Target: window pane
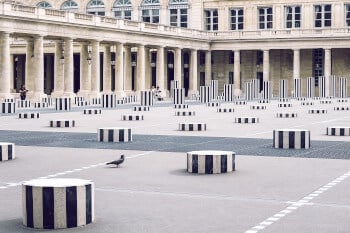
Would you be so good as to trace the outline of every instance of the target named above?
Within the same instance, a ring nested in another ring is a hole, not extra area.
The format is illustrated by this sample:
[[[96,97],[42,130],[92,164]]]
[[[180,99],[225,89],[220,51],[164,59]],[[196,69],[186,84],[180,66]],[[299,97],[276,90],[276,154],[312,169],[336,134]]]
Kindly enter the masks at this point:
[[[292,22],[288,21],[286,25],[287,28],[292,28]]]
[[[159,17],[157,16],[155,17],[153,17],[153,19],[152,23],[159,23]]]
[[[241,24],[238,24],[238,29],[241,30],[243,29],[243,23],[239,23]]]
[[[331,19],[331,13],[325,13],[325,19]]]
[[[264,23],[259,23],[259,27],[260,29],[264,29],[265,27],[264,28]]]
[[[216,10],[213,11],[213,16],[218,16],[218,11]]]
[[[331,25],[331,20],[325,20],[325,26],[330,27]]]
[[[272,27],[272,22],[268,22],[267,24],[267,28],[271,29]]]
[[[331,11],[331,5],[325,5],[325,11]]]
[[[315,20],[315,27],[321,27],[322,25],[321,26],[321,21],[319,20]]]

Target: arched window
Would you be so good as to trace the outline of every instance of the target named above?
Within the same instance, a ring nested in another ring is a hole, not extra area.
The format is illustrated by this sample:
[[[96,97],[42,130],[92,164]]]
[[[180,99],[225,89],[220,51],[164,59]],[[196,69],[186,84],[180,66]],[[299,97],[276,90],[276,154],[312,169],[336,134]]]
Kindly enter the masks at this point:
[[[71,0],[68,0],[64,2],[61,6],[61,10],[74,11],[78,11],[78,4],[75,2]]]
[[[43,2],[39,2],[37,5],[37,7],[44,8],[52,8],[52,5],[49,3],[45,1],[41,1]]]
[[[105,14],[105,9],[104,2],[100,0],[91,0],[87,5],[87,13],[90,14],[100,15],[104,16]]]
[[[159,3],[159,0],[144,0],[141,5],[141,20],[144,22],[155,23],[159,23],[160,1]]]
[[[132,8],[132,4],[130,0],[116,0],[113,6],[113,9],[115,17],[131,20]]]
[[[187,28],[188,26],[188,0],[170,0],[169,3],[170,26],[174,26]]]

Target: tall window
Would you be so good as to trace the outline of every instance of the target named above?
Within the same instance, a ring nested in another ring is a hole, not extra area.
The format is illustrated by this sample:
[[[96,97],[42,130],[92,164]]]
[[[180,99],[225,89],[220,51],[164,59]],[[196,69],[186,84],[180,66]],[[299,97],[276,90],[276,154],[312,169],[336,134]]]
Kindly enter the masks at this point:
[[[286,6],[285,9],[285,18],[286,28],[300,28],[301,26],[301,7],[299,6]]]
[[[87,8],[87,13],[91,14],[100,15],[104,16],[105,14],[105,9],[103,1],[99,0],[92,0],[88,3]]]
[[[218,10],[216,9],[213,9],[209,10],[205,10],[205,27],[207,31],[217,31],[218,29]]]
[[[160,8],[160,4],[159,0],[144,0],[141,5],[142,15],[141,13],[142,21],[144,22],[155,23],[159,23],[159,19],[160,15],[159,14]]]
[[[315,86],[318,86],[318,83],[319,77],[324,75],[324,68],[323,70],[324,64],[324,56],[323,49],[314,49],[313,52],[313,75],[315,78]]]
[[[231,21],[230,19],[231,26],[231,30],[242,30],[243,28],[243,22],[244,14],[243,9],[239,9],[241,8],[237,9],[231,9],[230,11],[230,15]]]
[[[131,20],[132,8],[132,3],[129,1],[131,0],[118,0],[114,2],[113,9],[115,17]]]
[[[170,25],[173,26],[188,28],[188,0],[170,0],[169,5],[170,21]]]
[[[78,4],[72,0],[68,0],[66,1],[62,4],[60,9],[62,10],[73,11],[73,12],[78,11]]]
[[[273,14],[272,7],[263,7],[258,9],[259,15],[259,29],[272,29],[273,27]]]
[[[327,5],[316,5],[315,4],[314,9],[315,17],[314,15],[315,21],[315,27],[330,27],[331,25],[332,8],[330,4],[325,4]]]
[[[41,2],[40,1],[37,5],[37,7],[44,8],[52,8],[52,5],[49,3],[45,1]]]

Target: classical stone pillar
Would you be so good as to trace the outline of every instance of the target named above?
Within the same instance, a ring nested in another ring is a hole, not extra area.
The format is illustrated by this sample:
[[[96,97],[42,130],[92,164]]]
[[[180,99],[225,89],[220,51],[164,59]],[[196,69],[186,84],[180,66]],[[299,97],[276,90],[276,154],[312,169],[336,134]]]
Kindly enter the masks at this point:
[[[159,87],[160,92],[161,90],[161,95],[164,97],[166,93],[165,86],[165,66],[164,57],[165,55],[163,46],[159,46],[157,49],[156,64],[156,86]]]
[[[124,44],[122,43],[117,43],[116,46],[116,66],[115,73],[115,91],[118,97],[122,97],[125,95],[124,90],[125,77],[124,74]],[[130,62],[128,65],[131,67],[131,56],[129,52]],[[130,71],[130,75],[131,77],[131,73]]]
[[[263,50],[263,81],[269,81],[270,77],[270,67],[269,54],[269,50]]]
[[[79,96],[82,96],[87,98],[89,96],[91,88],[91,64],[88,63],[92,61],[87,59],[89,58],[89,44],[87,43],[83,43],[81,44],[80,61],[80,85]]]
[[[100,49],[99,51],[100,42],[96,40],[94,40],[93,42],[92,40],[92,45],[91,64],[91,97],[98,97],[100,94]]]
[[[112,92],[111,85],[111,45],[108,44],[104,46],[103,61],[103,92],[106,93],[110,93]]]
[[[146,47],[145,48],[145,89],[151,89],[151,65],[150,60],[151,62],[150,55],[151,57],[150,49]]]
[[[299,79],[300,77],[300,50],[298,49],[294,49],[293,52],[293,78],[295,79]]]
[[[63,61],[65,60],[61,60],[64,58],[63,50],[63,46],[64,46],[62,41],[56,41],[55,44],[55,48],[54,75],[54,92],[50,95],[53,97],[59,97],[63,95],[64,89],[64,78],[63,74],[64,70],[64,66]]]
[[[136,91],[146,90],[145,89],[145,47],[144,45],[140,45],[138,46],[137,57],[137,72]]]
[[[32,73],[34,80],[34,95],[32,99],[36,101],[41,101],[41,98],[44,97],[44,59],[43,40],[43,36],[39,35],[38,35],[34,37],[34,47],[33,68]]]
[[[210,85],[210,81],[212,80],[212,76],[211,61],[211,52],[209,49],[207,52],[206,50],[205,57],[205,85]]]
[[[174,53],[174,80],[178,81],[181,88],[183,87],[182,82],[182,55],[181,48],[175,48]]]
[[[11,97],[10,90],[10,48],[9,33],[5,32],[0,32],[0,100],[4,98],[9,98]]]
[[[34,42],[33,38],[29,38],[25,41],[27,41],[26,50],[26,54],[25,73],[25,84],[26,88],[28,91],[28,97],[34,93],[34,79],[33,75],[34,69]]]
[[[326,48],[325,50],[324,48],[324,53],[325,53],[324,57],[325,57],[324,63],[324,67],[325,85],[325,94],[327,98],[330,94],[330,85],[331,67],[331,50],[330,48]]]
[[[125,61],[124,65],[125,69],[125,75],[124,77],[125,81],[125,90],[130,91],[132,91],[132,75],[131,52],[131,47],[129,46],[124,46],[125,54]]]
[[[189,95],[196,94],[198,94],[198,57],[197,52],[199,52],[195,49],[193,49],[191,50],[190,61],[190,71],[189,90]]]
[[[64,58],[64,95],[68,97],[72,97],[74,94],[74,90],[73,86],[74,82],[74,69],[73,50],[73,39],[71,38],[65,38],[64,41],[64,49],[65,53]]]
[[[235,96],[239,96],[241,94],[241,90],[240,73],[240,50],[235,50],[234,53],[234,89],[235,87],[234,94]]]

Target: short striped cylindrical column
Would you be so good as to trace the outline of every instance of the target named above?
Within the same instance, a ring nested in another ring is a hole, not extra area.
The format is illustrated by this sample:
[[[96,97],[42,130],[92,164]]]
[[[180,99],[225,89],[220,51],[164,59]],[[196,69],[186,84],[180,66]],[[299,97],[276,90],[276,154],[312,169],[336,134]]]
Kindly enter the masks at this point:
[[[56,104],[55,109],[61,111],[67,111],[71,110],[71,98],[64,97],[62,98],[56,98]]]
[[[219,107],[220,105],[220,103],[218,102],[210,102],[206,103],[206,106],[211,107]]]
[[[205,103],[210,102],[210,86],[200,86],[200,93],[199,91],[200,97],[200,101],[201,103]]]
[[[295,99],[295,100],[300,101],[305,101],[308,99],[305,97],[298,97],[296,98]]]
[[[145,90],[140,92],[141,96],[141,106],[153,106],[153,92],[149,90]]]
[[[15,144],[13,143],[4,142],[0,142],[0,161],[4,161],[11,160],[15,159]]]
[[[0,105],[0,113],[15,113],[16,109],[15,107],[15,103],[13,102],[1,102]]]
[[[30,100],[18,100],[17,103],[17,107],[20,108],[30,108],[31,103]]]
[[[240,100],[242,101],[235,101],[234,104],[237,105],[246,105],[247,103],[247,101],[246,101]]]
[[[278,107],[282,107],[280,108],[285,107],[292,107],[292,104],[290,103],[280,103],[279,102]]]
[[[334,110],[337,111],[349,111],[350,109],[350,107],[334,107]]]
[[[293,85],[294,83],[293,90],[293,98],[297,98],[302,96],[302,83],[300,78],[297,78],[293,79]]]
[[[9,102],[14,103],[15,101],[15,99],[13,98],[6,98],[2,101],[7,102]]]
[[[114,94],[103,94],[102,97],[102,107],[105,108],[116,108],[116,95]]]
[[[206,131],[206,123],[179,123],[179,130],[182,131]]]
[[[52,98],[50,97],[43,97],[42,99],[41,97],[41,102],[49,103],[47,104],[50,106],[52,106],[53,102]]]
[[[101,114],[101,109],[84,109],[83,113],[86,115],[90,115]]]
[[[131,142],[132,140],[132,133],[131,128],[126,128],[115,127],[111,128],[99,128],[98,131],[97,140],[101,142]]]
[[[235,117],[235,123],[247,124],[252,123],[259,123],[259,118],[257,117]]]
[[[266,99],[262,99],[264,100],[259,100],[258,103],[270,103],[270,100]]]
[[[279,97],[278,102],[290,102],[290,99],[288,98],[280,98]]]
[[[91,100],[92,105],[101,105],[102,103],[101,98],[92,98],[92,102]]]
[[[117,105],[121,105],[125,104],[125,103],[124,99],[117,99],[116,101]]]
[[[301,105],[304,106],[310,106],[314,105],[314,102],[301,102]]]
[[[124,103],[133,103],[137,102],[137,96],[135,95],[131,96],[129,96],[123,97]]]
[[[208,174],[215,174],[226,173],[230,172],[235,171],[235,152],[229,151],[192,151],[187,153],[187,170],[189,173]]]
[[[308,110],[308,113],[311,114],[326,114],[327,112],[327,110],[325,109],[312,109]]]
[[[31,228],[44,229],[58,229],[71,228],[85,225],[94,222],[94,183],[88,180],[61,178],[56,178],[54,179],[39,179],[28,181],[22,184],[22,200],[23,222],[24,225]]]
[[[175,116],[195,116],[195,111],[175,111]]]
[[[348,91],[348,82],[346,77],[340,77],[339,80],[339,95],[337,95],[341,98],[347,98],[348,96],[347,89]]]
[[[326,131],[326,135],[333,136],[350,136],[350,127],[342,127],[338,126],[334,126],[332,127],[327,127]]]
[[[81,102],[85,101],[85,98],[81,96],[75,96],[74,99],[74,104],[77,105],[78,105],[79,102]]]
[[[76,105],[79,106],[87,106],[88,105],[87,101],[78,101]]]
[[[217,108],[217,112],[222,113],[229,113],[234,112],[234,108]]]
[[[340,103],[347,103],[348,101],[348,99],[338,99],[337,102]]]
[[[34,102],[34,108],[48,108],[49,107],[49,103],[43,102]]]
[[[19,113],[18,116],[18,118],[23,119],[29,119],[40,118],[40,113]]]
[[[234,84],[224,84],[224,101],[227,102],[232,102],[234,99]]]
[[[125,121],[135,121],[144,120],[144,116],[143,115],[135,114],[124,114],[126,115],[122,115],[122,120]]]
[[[266,110],[266,106],[260,105],[253,105],[249,107],[251,108],[249,109],[256,110]]]
[[[176,88],[174,89],[173,90],[173,104],[184,104],[185,100],[185,89],[183,88]]]
[[[332,104],[332,101],[330,100],[320,100],[320,104]]]
[[[297,117],[297,113],[277,113],[276,116],[278,118],[296,118]]]
[[[309,98],[314,98],[315,96],[315,78],[313,77],[308,77],[307,80],[307,93],[306,97]]]
[[[133,109],[133,111],[150,111],[150,110],[149,106],[134,106]]]
[[[306,149],[310,148],[310,132],[309,130],[301,129],[276,129],[278,130],[273,130],[273,148],[292,149]]]
[[[288,98],[288,80],[280,80],[279,85],[279,98]]]
[[[187,109],[188,108],[188,104],[175,104],[174,107],[176,109]]]
[[[51,120],[50,123],[50,127],[58,128],[75,127],[75,120]]]
[[[262,95],[263,100],[267,100],[271,99],[272,95],[272,82],[270,81],[263,81],[263,89],[262,93],[263,97]],[[269,102],[265,102],[263,103],[267,103]]]

